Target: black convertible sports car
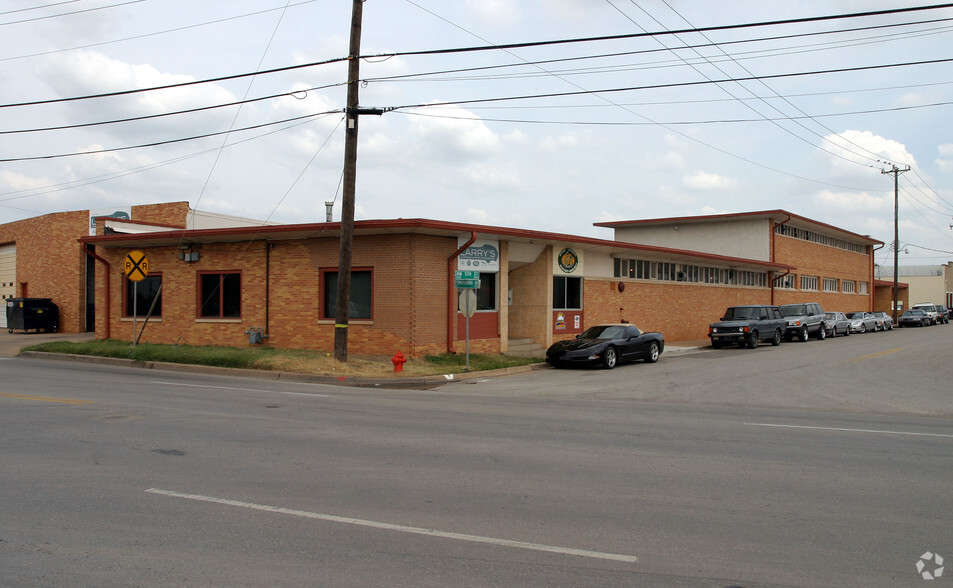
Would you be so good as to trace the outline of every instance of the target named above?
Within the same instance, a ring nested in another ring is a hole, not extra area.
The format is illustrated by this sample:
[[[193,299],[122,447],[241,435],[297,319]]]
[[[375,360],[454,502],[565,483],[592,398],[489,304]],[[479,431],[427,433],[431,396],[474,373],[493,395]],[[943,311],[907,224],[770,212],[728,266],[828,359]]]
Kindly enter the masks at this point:
[[[664,339],[661,333],[655,332],[643,333],[632,323],[598,325],[589,328],[574,339],[556,342],[546,352],[546,362],[558,368],[573,365],[600,364],[607,369],[612,369],[619,362],[643,359],[646,363],[655,363],[664,349]]]

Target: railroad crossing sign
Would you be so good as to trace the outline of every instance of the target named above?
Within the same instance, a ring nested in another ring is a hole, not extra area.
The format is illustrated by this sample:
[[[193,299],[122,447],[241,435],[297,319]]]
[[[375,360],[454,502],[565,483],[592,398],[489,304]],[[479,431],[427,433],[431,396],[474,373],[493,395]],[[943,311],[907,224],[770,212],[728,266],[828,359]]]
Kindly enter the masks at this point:
[[[136,282],[143,280],[148,275],[149,263],[147,257],[140,251],[136,250],[128,253],[124,260],[124,273],[129,280]]]

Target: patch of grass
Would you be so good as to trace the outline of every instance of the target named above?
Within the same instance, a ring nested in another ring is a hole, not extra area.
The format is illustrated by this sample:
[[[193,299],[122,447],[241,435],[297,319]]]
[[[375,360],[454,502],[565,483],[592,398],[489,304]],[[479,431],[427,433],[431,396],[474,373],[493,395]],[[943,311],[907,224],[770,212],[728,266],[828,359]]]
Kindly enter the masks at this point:
[[[330,353],[304,350],[283,350],[266,347],[242,348],[141,343],[133,347],[129,342],[116,340],[93,340],[78,342],[48,342],[26,347],[24,351],[33,351],[120,358],[144,362],[161,362],[327,375],[346,377],[402,377],[395,373],[389,357],[349,355],[349,361],[345,363],[335,360]],[[466,354],[443,354],[408,360],[404,365],[403,377],[462,373],[466,371]],[[538,363],[541,359],[521,358],[490,354],[470,354],[470,371],[483,371]]]

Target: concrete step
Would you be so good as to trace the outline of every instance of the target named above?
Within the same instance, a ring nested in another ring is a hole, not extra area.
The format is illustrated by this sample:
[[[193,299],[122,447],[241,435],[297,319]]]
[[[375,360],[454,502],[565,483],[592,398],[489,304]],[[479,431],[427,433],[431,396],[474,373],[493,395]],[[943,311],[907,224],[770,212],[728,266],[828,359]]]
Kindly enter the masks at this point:
[[[516,357],[542,358],[545,357],[545,349],[540,345],[536,343],[530,338],[511,338],[508,343],[508,350],[504,355]]]

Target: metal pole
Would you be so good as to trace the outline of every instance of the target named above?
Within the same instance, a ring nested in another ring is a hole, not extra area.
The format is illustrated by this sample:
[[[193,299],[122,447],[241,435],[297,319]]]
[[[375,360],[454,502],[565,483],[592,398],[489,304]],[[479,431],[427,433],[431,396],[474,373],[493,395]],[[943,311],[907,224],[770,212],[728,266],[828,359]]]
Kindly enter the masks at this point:
[[[133,318],[133,346],[135,346],[137,341],[137,300],[138,296],[137,293],[138,281],[134,281],[134,288],[133,311],[134,309]]]

